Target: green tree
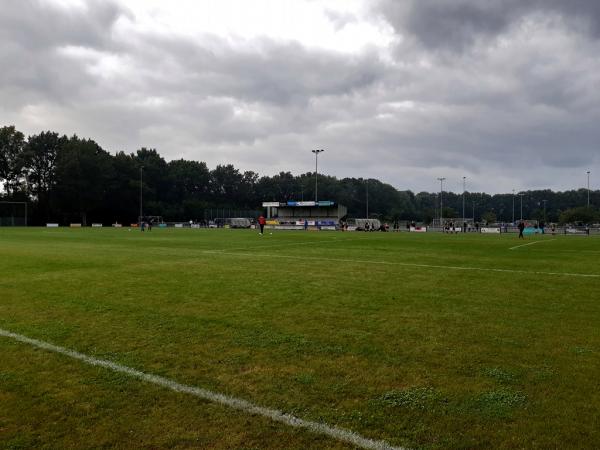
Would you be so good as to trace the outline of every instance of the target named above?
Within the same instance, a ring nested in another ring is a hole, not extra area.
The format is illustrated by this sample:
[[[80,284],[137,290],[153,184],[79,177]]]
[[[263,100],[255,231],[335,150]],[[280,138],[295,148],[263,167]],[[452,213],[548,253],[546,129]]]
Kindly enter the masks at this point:
[[[589,224],[594,223],[600,220],[600,214],[598,210],[594,208],[582,207],[568,209],[560,213],[559,218],[559,223],[564,224],[571,224],[580,223]]]
[[[110,180],[114,178],[114,170],[111,156],[92,140],[83,140],[74,135],[59,151],[56,159],[57,195],[65,220],[80,220],[83,225],[88,224],[88,218],[93,215],[92,219],[102,221],[100,212],[104,203]]]
[[[168,202],[168,198],[170,194],[170,189],[171,185],[168,174],[168,165],[156,149],[150,149],[143,147],[137,151],[135,157],[138,163],[136,182],[139,191],[140,168],[143,167],[143,178],[142,182],[143,198],[144,205],[143,210],[144,215],[162,215],[166,208],[173,207]]]
[[[58,133],[47,131],[29,137],[27,143],[24,148],[21,158],[23,169],[27,176],[29,193],[36,204],[36,215],[39,220],[44,221],[48,220],[51,207],[51,193],[56,181],[56,159],[59,151],[69,139],[65,136],[59,136]]]
[[[105,204],[106,212],[105,220],[110,222],[129,223],[135,223],[139,214],[139,190],[140,186],[139,181],[140,164],[135,155],[120,151],[112,159],[114,174],[107,189],[107,196]]]
[[[5,190],[10,195],[11,191],[18,187],[19,181],[22,174],[21,156],[25,142],[23,133],[16,130],[14,126],[5,126],[0,129],[0,182],[3,182]]]
[[[487,224],[492,224],[497,222],[497,219],[496,214],[492,211],[488,211],[482,214],[482,221]]]
[[[227,165],[218,165],[211,173],[211,192],[219,206],[237,206],[240,198],[240,187],[244,176],[231,164]]]
[[[458,215],[455,209],[454,208],[446,207],[445,207],[444,206],[442,215],[444,219],[452,219],[457,218]]]

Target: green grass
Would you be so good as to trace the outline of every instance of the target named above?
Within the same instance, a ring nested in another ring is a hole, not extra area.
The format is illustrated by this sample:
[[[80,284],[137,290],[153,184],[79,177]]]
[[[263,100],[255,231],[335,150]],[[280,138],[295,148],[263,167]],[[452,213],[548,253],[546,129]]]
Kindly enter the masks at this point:
[[[232,395],[304,418],[350,429],[371,438],[413,448],[597,448],[600,444],[600,278],[575,274],[600,275],[600,239],[581,237],[536,237],[544,243],[508,250],[522,243],[513,235],[474,235],[284,232],[259,237],[254,231],[222,230],[156,229],[149,233],[122,229],[0,229],[0,328],[185,383]],[[171,391],[0,337],[0,448],[261,448],[351,448],[343,443]],[[458,266],[510,271],[457,270]]]

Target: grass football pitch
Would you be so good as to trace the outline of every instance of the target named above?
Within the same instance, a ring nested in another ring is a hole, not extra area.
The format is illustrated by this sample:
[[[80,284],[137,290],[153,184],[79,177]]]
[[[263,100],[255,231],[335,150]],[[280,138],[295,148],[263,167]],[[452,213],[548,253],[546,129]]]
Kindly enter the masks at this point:
[[[297,427],[271,420],[259,411],[248,411],[160,385],[13,338],[24,336],[177,383],[240,399],[317,424],[349,430],[378,444],[414,449],[463,448],[600,448],[600,238],[544,235],[520,241],[514,235],[305,232],[276,232],[259,236],[254,230],[156,229],[144,233],[122,229],[84,229],[0,228],[0,410],[0,448],[148,448],[264,449],[352,448],[356,445],[309,428]]]

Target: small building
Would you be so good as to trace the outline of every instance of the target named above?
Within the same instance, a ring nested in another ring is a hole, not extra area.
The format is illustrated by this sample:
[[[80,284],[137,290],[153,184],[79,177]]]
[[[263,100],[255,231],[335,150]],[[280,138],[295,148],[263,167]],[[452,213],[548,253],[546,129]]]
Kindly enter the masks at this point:
[[[336,229],[347,216],[347,207],[336,203],[332,201],[289,201],[285,202],[263,202],[263,207],[267,209],[267,225],[273,226],[279,229],[302,229],[307,221],[309,228],[328,229]]]

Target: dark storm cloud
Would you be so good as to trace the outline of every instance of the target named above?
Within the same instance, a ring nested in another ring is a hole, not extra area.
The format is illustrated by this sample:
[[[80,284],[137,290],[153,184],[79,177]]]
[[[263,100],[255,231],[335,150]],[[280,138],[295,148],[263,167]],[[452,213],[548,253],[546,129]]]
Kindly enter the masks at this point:
[[[554,15],[568,22],[573,29],[589,33],[596,38],[600,37],[600,3],[596,0],[423,0],[415,0],[400,2],[393,0],[381,0],[377,5],[399,33],[409,32],[428,48],[461,50],[478,40],[492,38],[504,32],[512,25],[531,14]]]
[[[0,36],[4,42],[18,43],[25,49],[53,48],[57,46],[73,44],[97,48],[104,48],[110,40],[110,30],[115,21],[122,16],[130,16],[126,9],[111,1],[95,0],[86,1],[82,7],[63,8],[47,2],[36,0],[3,0],[2,5],[2,11],[0,15]]]
[[[286,104],[294,102],[306,102],[311,96],[344,95],[371,84],[380,77],[384,70],[375,53],[366,53],[351,58],[336,53],[319,50],[309,50],[297,43],[279,43],[266,39],[255,42],[251,51],[237,48],[208,35],[205,41],[214,41],[208,46],[202,46],[193,41],[180,38],[168,39],[150,36],[140,36],[139,41],[123,48],[140,66],[152,65],[157,68],[155,72],[142,76],[148,76],[166,91],[187,91],[194,94],[221,96],[231,96],[248,101],[263,101],[276,104]]]

